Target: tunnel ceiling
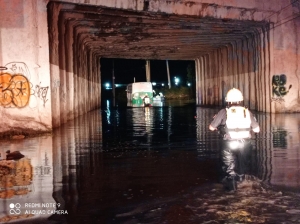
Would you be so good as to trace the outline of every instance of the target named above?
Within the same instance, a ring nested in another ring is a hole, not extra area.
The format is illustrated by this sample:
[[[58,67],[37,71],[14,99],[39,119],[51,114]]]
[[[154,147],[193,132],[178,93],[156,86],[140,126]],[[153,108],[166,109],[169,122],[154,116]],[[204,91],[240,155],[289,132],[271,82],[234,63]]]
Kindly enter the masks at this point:
[[[255,35],[261,27],[266,26],[265,22],[248,21],[210,18],[206,17],[197,17],[156,13],[144,11],[140,12],[85,5],[80,5],[65,3],[60,10],[58,24],[62,26],[66,30],[72,30],[74,40],[74,44],[84,45],[88,49],[98,56],[108,58],[144,59],[171,60],[192,60],[217,49],[234,42]]]

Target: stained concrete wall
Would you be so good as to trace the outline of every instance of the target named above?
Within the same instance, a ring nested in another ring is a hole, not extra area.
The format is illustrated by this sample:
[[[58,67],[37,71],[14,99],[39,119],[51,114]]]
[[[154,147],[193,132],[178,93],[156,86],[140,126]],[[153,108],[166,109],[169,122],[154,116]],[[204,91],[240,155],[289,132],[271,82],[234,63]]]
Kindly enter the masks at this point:
[[[250,36],[244,40],[233,42],[229,45],[201,58],[196,60],[197,74],[197,103],[201,105],[226,105],[225,98],[227,91],[233,87],[238,88],[243,92],[245,105],[252,109],[269,112],[271,111],[271,104],[270,100],[271,96],[272,84],[271,57],[270,33],[267,32],[262,35],[258,33]]]
[[[237,42],[233,42],[211,53],[196,59],[197,83],[197,105],[224,105],[225,96],[227,91],[232,87],[239,88],[244,94],[246,105],[255,110],[275,113],[288,112],[300,112],[300,106],[299,101],[300,53],[298,48],[300,41],[300,17],[299,19],[300,5],[287,2],[276,1],[276,4],[272,6],[275,2],[270,1],[263,7],[276,7],[276,11],[271,13],[267,11],[261,13],[261,19],[270,21],[270,25],[256,30],[252,34]],[[240,7],[245,7],[245,5],[240,5]]]
[[[94,55],[90,48],[86,44],[84,37],[82,37],[78,31],[74,32],[73,27],[77,25],[76,21],[67,21],[69,20],[58,13],[63,5],[57,4],[59,5],[52,5],[48,7],[49,13],[49,35],[50,57],[50,74],[52,85],[51,91],[52,95],[52,121],[53,127],[57,127],[69,120],[100,107],[101,102],[100,65],[100,57]]]
[[[33,0],[28,1],[16,0],[0,0],[0,65],[1,66],[0,75],[0,133],[12,133],[19,134],[25,132],[29,133],[37,131],[39,132],[50,131],[52,127],[50,79],[49,58],[49,46],[47,25],[47,11],[46,9],[47,1]]]

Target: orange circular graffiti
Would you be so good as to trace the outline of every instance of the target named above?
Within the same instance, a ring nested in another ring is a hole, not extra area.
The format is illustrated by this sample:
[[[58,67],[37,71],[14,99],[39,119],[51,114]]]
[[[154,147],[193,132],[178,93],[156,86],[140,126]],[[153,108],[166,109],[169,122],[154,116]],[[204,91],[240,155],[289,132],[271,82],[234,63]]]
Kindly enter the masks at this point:
[[[18,107],[24,107],[28,104],[30,96],[30,85],[26,77],[22,75],[14,75],[11,80],[11,83],[14,83],[15,86],[14,87],[12,90],[13,94],[13,103]]]
[[[13,94],[9,89],[10,84],[11,76],[10,74],[5,73],[0,75],[0,103],[2,106],[6,106],[12,103]]]
[[[7,74],[9,73],[5,73],[0,75],[0,102],[2,106],[12,106],[11,104],[19,108],[25,107],[28,104],[30,96],[30,84],[25,76],[21,74],[13,75]]]

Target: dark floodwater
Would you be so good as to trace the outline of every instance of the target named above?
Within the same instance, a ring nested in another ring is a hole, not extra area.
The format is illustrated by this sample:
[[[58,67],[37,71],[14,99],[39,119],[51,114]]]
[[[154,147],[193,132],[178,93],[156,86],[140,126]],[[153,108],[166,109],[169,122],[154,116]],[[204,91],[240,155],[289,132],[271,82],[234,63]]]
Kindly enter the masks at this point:
[[[253,148],[251,155],[250,172],[244,182],[239,184],[236,192],[226,192],[221,184],[221,140],[216,132],[210,132],[207,127],[218,109],[197,107],[182,102],[170,103],[163,107],[141,108],[121,108],[113,109],[108,107],[90,112],[54,130],[53,135],[27,139],[1,142],[1,154],[3,159],[6,150],[14,151],[19,150],[26,157],[16,162],[0,161],[0,223],[18,221],[30,223],[174,223],[300,223],[300,217],[300,171],[299,133],[300,123],[300,114],[278,114],[255,113],[261,127],[261,132],[252,140]]]

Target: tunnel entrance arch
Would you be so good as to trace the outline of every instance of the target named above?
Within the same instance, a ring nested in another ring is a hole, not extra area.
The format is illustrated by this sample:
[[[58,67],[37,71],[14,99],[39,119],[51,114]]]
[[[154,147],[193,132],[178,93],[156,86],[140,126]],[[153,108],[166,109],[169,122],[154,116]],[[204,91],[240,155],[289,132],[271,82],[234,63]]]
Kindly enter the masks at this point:
[[[253,19],[244,19],[219,18],[215,15],[192,15],[180,14],[119,9],[93,5],[66,3],[52,1],[48,3],[51,76],[51,84],[58,90],[52,92],[52,114],[54,127],[90,110],[101,107],[101,72],[100,58],[117,58],[151,60],[194,60],[196,65],[196,100],[198,106],[207,104],[220,105],[223,94],[225,88],[223,84],[234,86],[244,91],[251,107],[262,110],[270,110],[265,100],[260,103],[250,104],[259,96],[253,91],[259,87],[258,79],[263,75],[266,84],[268,82],[270,70],[262,67],[270,62],[270,47],[269,23],[265,21],[257,21]],[[264,87],[263,94],[269,95],[269,89]]]

